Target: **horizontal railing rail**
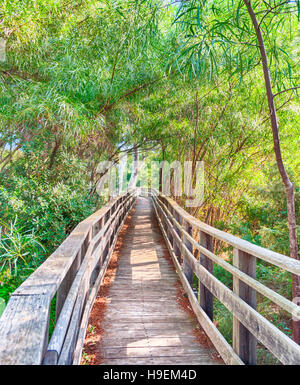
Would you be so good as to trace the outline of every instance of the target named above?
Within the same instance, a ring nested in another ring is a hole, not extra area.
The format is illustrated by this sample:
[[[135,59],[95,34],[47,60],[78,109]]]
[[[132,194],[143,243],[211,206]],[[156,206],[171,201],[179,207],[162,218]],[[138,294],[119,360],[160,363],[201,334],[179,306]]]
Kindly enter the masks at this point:
[[[173,200],[160,194],[156,190],[150,189],[148,193],[152,198],[157,218],[178,273],[200,323],[227,364],[256,364],[256,345],[259,340],[282,364],[300,364],[300,346],[256,311],[256,296],[258,292],[289,313],[300,320],[300,307],[295,303],[287,299],[256,280],[256,262],[258,258],[300,276],[300,262],[291,258],[255,245],[206,224],[191,216]],[[232,347],[224,338],[213,322],[213,306],[214,296],[233,314],[233,324]],[[224,242],[233,247],[233,265],[213,253],[213,239]],[[213,275],[213,266],[214,262],[233,275],[233,290],[227,287]],[[193,278],[194,274],[198,279],[197,299],[193,290]],[[199,240],[194,239],[197,231]]]
[[[90,311],[104,275],[117,239],[118,233],[135,201],[136,191],[130,191],[113,199],[109,203],[79,224],[59,247],[12,295],[0,319],[0,364],[76,364],[80,362],[83,344]],[[49,327],[51,303],[55,295],[56,302],[56,323],[49,342]]]

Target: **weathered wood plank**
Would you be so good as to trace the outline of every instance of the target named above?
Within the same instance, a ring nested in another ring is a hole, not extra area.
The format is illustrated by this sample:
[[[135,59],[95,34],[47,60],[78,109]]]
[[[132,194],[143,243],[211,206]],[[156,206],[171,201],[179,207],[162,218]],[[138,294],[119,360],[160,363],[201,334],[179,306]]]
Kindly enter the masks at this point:
[[[37,365],[41,364],[43,355],[48,339],[48,333],[49,313],[51,297],[48,295],[29,295],[21,296],[12,295],[0,319],[0,364],[5,365]]]
[[[239,322],[234,316],[233,321],[233,345],[234,349],[245,363],[249,365],[257,365],[257,343],[256,339],[244,325]],[[256,258],[244,252],[234,248],[233,264],[241,271],[254,278],[256,277]],[[246,284],[235,277],[233,277],[233,292],[236,294],[250,306],[256,310],[256,291]]]
[[[188,365],[218,365],[218,362],[211,360],[206,360],[208,359],[196,353],[194,356],[192,355],[176,357],[177,356],[166,357],[162,356],[158,357],[148,357],[144,358],[140,357],[136,357],[116,358],[112,357],[108,359],[104,359],[100,365],[114,365],[112,366],[119,365],[172,365],[176,366],[181,365],[187,366]]]
[[[193,271],[187,259],[186,259],[183,254],[183,269],[187,279],[191,287],[193,286]],[[182,233],[183,238],[182,241],[186,248],[188,248],[191,252],[193,251],[193,247],[191,243],[187,237],[186,238],[185,233]],[[188,222],[184,224],[185,229],[188,234],[192,234],[192,226],[190,226]],[[172,233],[176,229],[174,228],[169,227],[169,231]],[[174,244],[176,244],[175,240],[173,246],[174,253],[175,253]],[[178,241],[178,236],[177,239]]]
[[[200,306],[205,312],[213,322],[213,296],[202,283],[199,279],[199,287],[198,298]],[[200,242],[201,246],[210,251],[214,250],[213,249],[213,240],[211,236],[201,231],[200,232]],[[213,271],[213,264],[211,260],[204,254],[200,252],[200,257],[199,261],[202,266],[212,273]]]
[[[78,294],[70,322],[66,336],[58,361],[58,365],[69,365],[72,363],[74,351],[78,335],[80,321],[85,302],[86,297],[88,289],[87,276],[82,283],[80,290]]]
[[[259,340],[284,364],[292,365],[293,364],[300,364],[300,346],[298,345],[258,313],[213,276],[208,271],[198,264],[195,267],[195,272],[197,275],[211,292],[222,302],[224,306],[228,308],[245,327]]]
[[[134,347],[128,346],[130,347],[106,347],[101,350],[101,355],[105,358],[114,358],[137,357],[145,358],[148,357],[171,357],[176,356],[176,357],[192,355],[193,356],[197,355],[202,356],[203,361],[207,361],[211,362],[212,360],[208,352],[205,351],[206,349],[201,353],[199,350],[199,346],[195,347],[189,346],[150,346]]]
[[[152,337],[147,336],[146,334],[142,337],[132,336],[131,338],[126,336],[127,337],[119,338],[114,338],[106,336],[102,338],[102,345],[109,346],[115,348],[120,348],[129,346],[132,347],[143,347],[147,346],[154,347],[195,347],[199,352],[199,343],[195,339],[193,335],[183,337],[175,336],[165,336],[163,335]],[[120,336],[118,333],[118,337]]]
[[[161,332],[162,333],[166,333],[167,331],[174,332],[174,330],[177,334],[181,331],[185,332],[193,330],[197,325],[193,320],[184,319],[186,320],[179,322],[175,321],[159,322],[154,323],[145,321],[144,323],[137,324],[129,323],[131,322],[126,323],[122,323],[122,331],[135,330],[139,331],[144,330],[148,333],[156,334]],[[112,321],[105,319],[103,322],[103,326],[108,330],[105,331],[109,334],[110,333],[114,333],[114,330],[119,324],[117,320]]]
[[[120,346],[123,342],[125,347],[130,343],[139,340],[143,340],[148,338],[149,340],[170,339],[172,346],[178,339],[182,345],[190,344],[190,342],[194,343],[195,339],[193,335],[191,335],[191,330],[193,329],[193,325],[188,324],[185,328],[181,329],[177,323],[174,330],[169,330],[165,328],[161,330],[159,329],[140,329],[136,328],[131,324],[127,324],[126,330],[123,329],[118,332],[118,336],[117,339],[113,332],[106,332],[102,339],[103,343],[108,344],[109,342],[111,346]]]
[[[81,249],[80,249],[65,277],[64,278],[59,287],[56,296],[56,320],[57,320],[60,314],[61,310],[68,295],[70,289],[74,280],[76,274],[80,267],[81,259]]]

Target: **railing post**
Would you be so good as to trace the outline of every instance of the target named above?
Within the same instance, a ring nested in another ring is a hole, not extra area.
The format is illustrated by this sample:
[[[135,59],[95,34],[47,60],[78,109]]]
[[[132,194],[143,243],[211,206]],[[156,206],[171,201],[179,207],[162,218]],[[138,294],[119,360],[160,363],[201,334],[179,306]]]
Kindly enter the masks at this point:
[[[180,264],[181,263],[182,256],[181,258],[181,252],[180,247],[178,247],[177,243],[174,236],[173,241],[173,246],[174,252]],[[181,224],[181,218],[179,214],[178,215],[175,209],[172,209],[172,214],[177,221]],[[174,226],[175,230],[179,237],[181,238],[181,231],[175,224]]]
[[[201,307],[206,313],[213,322],[213,296],[211,292],[202,284],[199,278],[198,300]],[[213,240],[211,236],[207,234],[200,230],[200,245],[210,251],[213,251]],[[207,257],[204,254],[200,253],[199,262],[205,268],[211,273],[213,272],[213,262]]]
[[[80,248],[71,266],[66,274],[57,291],[56,298],[56,304],[55,319],[57,320],[59,316],[69,291],[74,279],[77,272],[80,267],[82,258],[82,252]]]
[[[190,265],[187,260],[187,259],[183,254],[183,270],[188,281],[191,287],[193,288],[193,271]],[[188,240],[186,236],[183,236],[183,241],[187,249],[193,254],[193,248],[192,243]],[[188,222],[184,222],[184,226],[186,231],[192,236],[192,232],[193,228],[192,227]]]
[[[163,215],[161,217],[163,227],[164,227],[166,234],[169,240],[170,240],[169,233],[169,231],[168,224]],[[162,197],[160,200],[162,203],[166,205],[166,203],[164,199]],[[168,215],[165,212],[164,210],[165,215]]]
[[[167,236],[169,240],[171,245],[173,246],[173,241],[174,243],[173,236],[171,229],[170,230],[169,225],[167,221],[166,223],[166,230]],[[169,203],[169,202],[165,200],[164,204],[166,205],[168,210],[172,213],[172,208]],[[172,223],[172,222],[170,218],[169,218],[171,225]],[[168,218],[168,215],[165,211],[165,213]]]
[[[108,244],[109,244],[108,249],[109,249],[113,242],[114,238],[115,230],[115,226],[114,229],[112,231]],[[116,202],[111,208],[109,211],[109,216],[112,216],[114,213],[116,209]]]
[[[257,342],[255,337],[239,322],[237,318],[233,317],[233,348],[246,365],[255,365],[257,362],[257,355],[256,348]],[[246,274],[253,278],[256,278],[256,257],[250,255],[238,249],[234,248],[233,255],[233,265]],[[256,291],[235,277],[233,277],[233,291],[250,306],[256,310]]]
[[[94,224],[92,231],[92,238],[100,231],[101,225],[101,220],[98,221],[98,222]]]

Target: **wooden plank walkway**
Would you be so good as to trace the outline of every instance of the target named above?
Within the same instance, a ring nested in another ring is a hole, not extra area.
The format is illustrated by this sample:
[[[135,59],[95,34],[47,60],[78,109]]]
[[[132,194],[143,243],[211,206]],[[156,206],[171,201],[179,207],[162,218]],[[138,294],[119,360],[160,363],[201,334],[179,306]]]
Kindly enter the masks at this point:
[[[168,252],[156,221],[151,202],[148,198],[139,197],[132,216],[127,231],[123,234],[122,245],[119,251],[120,257],[115,277],[109,289],[104,317],[101,323],[102,333],[101,338],[94,338],[94,350],[101,359],[97,363],[113,365],[148,364],[166,364],[183,365],[220,364],[220,360],[216,359],[217,354],[214,348],[200,343],[195,336],[195,327],[199,328],[197,320],[181,307],[178,301],[178,276],[167,258]],[[92,329],[98,307],[97,303],[92,310],[90,321],[90,329]],[[84,351],[88,351],[91,341],[87,332]]]

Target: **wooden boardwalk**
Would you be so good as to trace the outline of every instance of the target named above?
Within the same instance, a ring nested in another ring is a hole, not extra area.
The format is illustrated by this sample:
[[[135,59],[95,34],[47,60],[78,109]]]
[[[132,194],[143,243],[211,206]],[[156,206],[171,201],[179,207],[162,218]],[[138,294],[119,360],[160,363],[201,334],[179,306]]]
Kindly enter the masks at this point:
[[[272,301],[277,307],[300,319],[300,306],[256,280],[256,260],[259,259],[290,273],[300,275],[300,261],[258,246],[206,224],[189,214],[173,200],[154,189],[141,190],[133,189],[116,196],[100,209],[79,223],[59,247],[13,292],[0,320],[0,365],[15,364],[23,365],[134,364],[224,364],[231,365],[256,364],[258,341],[284,365],[300,365],[300,346],[262,315],[256,305],[257,294]],[[214,299],[219,300],[233,315],[232,344],[228,343],[217,327],[213,312]],[[233,264],[227,263],[213,247],[215,240],[224,243],[233,250]],[[217,265],[233,276],[233,287],[226,287],[214,272],[213,265]],[[56,298],[56,318],[54,328],[49,341],[49,324],[52,320],[54,295]],[[198,277],[197,298],[193,290],[193,278]],[[149,198],[141,197],[145,193]],[[196,250],[199,258],[195,257]]]
[[[214,358],[215,350],[198,342],[195,336],[195,328],[198,324],[195,318],[182,308],[178,302],[178,275],[166,257],[168,252],[156,221],[154,211],[149,199],[140,197],[137,201],[130,225],[123,236],[121,249],[119,251],[120,258],[114,281],[112,283],[108,294],[106,311],[101,326],[104,330],[101,338],[96,347],[101,364],[118,365],[143,364],[163,364],[186,365],[217,364],[221,362]],[[94,306],[91,317],[95,317],[96,306]]]

